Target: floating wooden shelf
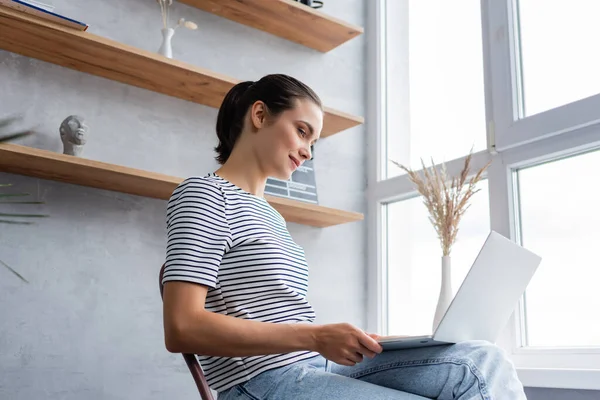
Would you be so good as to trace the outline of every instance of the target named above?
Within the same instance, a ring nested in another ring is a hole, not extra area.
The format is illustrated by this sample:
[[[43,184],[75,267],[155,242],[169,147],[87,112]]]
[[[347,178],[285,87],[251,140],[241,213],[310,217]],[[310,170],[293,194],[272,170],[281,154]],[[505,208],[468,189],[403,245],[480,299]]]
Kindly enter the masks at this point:
[[[13,144],[0,144],[0,171],[91,187],[121,192],[135,195],[168,200],[175,188],[184,179],[176,177],[106,163]],[[325,227],[362,220],[364,215],[357,213],[344,211],[273,196],[264,196],[268,201],[287,221],[302,224],[318,227]]]
[[[272,34],[322,52],[327,52],[360,35],[364,32],[362,27],[350,24],[327,15],[319,11],[293,0],[179,0],[181,2],[189,5],[234,21]]]
[[[239,81],[177,60],[169,59],[157,54],[120,43],[86,32],[81,32],[49,22],[0,6],[0,48],[23,55],[142,88],[212,107],[218,108],[227,91]],[[363,123],[363,118],[326,108],[322,138]]]

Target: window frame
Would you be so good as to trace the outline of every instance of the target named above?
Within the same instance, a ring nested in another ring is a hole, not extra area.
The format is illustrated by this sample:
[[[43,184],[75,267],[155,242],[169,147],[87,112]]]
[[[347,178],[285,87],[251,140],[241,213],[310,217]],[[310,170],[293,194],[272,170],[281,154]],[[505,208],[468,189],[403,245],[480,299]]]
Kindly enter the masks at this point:
[[[520,61],[519,56],[520,50],[517,38],[517,0],[482,0],[482,26],[487,35],[484,45],[488,53],[489,65],[493,67],[489,82],[493,96],[492,118],[490,122],[492,128],[489,133],[493,146],[497,151],[506,150],[514,147],[557,135],[600,124],[600,94],[595,95],[530,116],[522,117]],[[504,88],[512,88],[510,92]]]
[[[509,32],[509,16],[515,0],[494,1],[481,0],[485,103],[487,127],[487,149],[473,154],[472,171],[476,171],[492,159],[492,163],[485,176],[488,181],[490,208],[490,228],[518,242],[514,205],[514,170],[600,147],[600,112],[592,119],[590,111],[597,103],[600,110],[600,95],[585,99],[516,121],[513,117],[515,100],[513,96],[493,88],[514,87],[512,73],[509,69],[514,60],[505,61],[510,54],[509,37],[497,32]],[[368,134],[367,167],[368,186],[367,193],[367,291],[367,330],[386,334],[387,328],[386,267],[385,204],[415,196],[416,192],[406,174],[385,179],[386,109],[386,66],[390,55],[386,53],[385,21],[385,0],[367,1],[366,37],[367,45],[367,130]],[[521,346],[522,299],[496,343],[506,350],[516,366],[520,378],[525,386],[539,387],[600,390],[600,348],[525,348]],[[466,156],[446,162],[449,174],[456,174],[462,167]],[[556,125],[561,121],[567,121],[571,126]]]
[[[506,350],[515,364],[519,375],[525,386],[555,388],[600,390],[600,347],[523,347],[524,304],[522,298],[496,343]],[[592,126],[571,131],[564,135],[546,138],[540,141],[502,152],[498,156],[498,162],[492,164],[488,178],[490,189],[491,228],[519,243],[519,234],[513,200],[516,194],[516,183],[514,177],[517,169],[528,167],[600,148],[600,128]]]

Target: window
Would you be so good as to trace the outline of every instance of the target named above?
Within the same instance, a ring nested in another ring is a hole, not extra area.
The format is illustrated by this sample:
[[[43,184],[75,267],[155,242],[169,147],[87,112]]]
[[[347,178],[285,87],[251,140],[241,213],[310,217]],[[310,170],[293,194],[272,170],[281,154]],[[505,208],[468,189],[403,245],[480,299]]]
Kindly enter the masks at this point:
[[[487,94],[491,106],[488,110],[492,131],[487,133],[493,138],[491,145],[498,151],[508,150],[517,146],[578,130],[584,127],[600,124],[600,76],[597,72],[600,67],[600,61],[591,49],[595,48],[600,29],[595,20],[600,10],[600,3],[587,0],[562,1],[556,0],[500,0],[485,3],[483,27],[487,66]]]
[[[368,137],[368,240],[369,260],[368,289],[368,330],[376,332],[413,335],[430,333],[439,290],[441,257],[438,241],[420,197],[416,197],[413,183],[391,160],[418,169],[421,161],[445,162],[452,177],[459,171],[471,147],[474,151],[472,172],[493,161],[460,226],[461,231],[452,254],[452,283],[455,294],[491,228],[543,256],[541,264],[497,342],[509,353],[525,386],[600,390],[600,290],[600,263],[595,250],[600,242],[600,214],[596,210],[596,184],[600,161],[600,63],[593,55],[600,27],[594,20],[600,13],[600,3],[584,0],[509,0],[448,2],[441,0],[376,0],[367,2],[370,30],[366,32],[371,81],[368,87],[367,117],[372,123]]]
[[[404,173],[391,160],[417,168],[422,157],[427,163],[432,156],[436,162],[446,161],[466,155],[472,147],[476,151],[486,148],[486,128],[483,77],[481,18],[479,0],[466,0],[455,2],[444,0],[386,1],[388,35],[386,41],[388,63],[386,93],[387,117],[387,139],[384,145],[387,152],[387,178]]]
[[[560,0],[520,0],[518,4],[520,48],[524,102],[524,115],[528,116],[538,113],[600,93],[600,59],[595,51],[590,51],[597,46],[597,39],[600,35],[600,25],[597,20],[600,13],[600,2],[587,0],[571,0],[567,2]]]
[[[525,298],[526,346],[568,347],[577,346],[600,346],[600,319],[597,314],[600,309],[600,263],[598,259],[597,249],[600,242],[600,215],[597,211],[598,205],[598,187],[594,176],[600,169],[600,151],[590,153],[518,170],[519,208],[522,244],[542,256],[542,261],[527,290]]]
[[[441,283],[441,250],[437,234],[428,219],[429,214],[420,196],[387,204],[387,260],[388,334],[413,335],[431,334],[432,324]],[[451,278],[453,293],[457,291],[479,251],[489,231],[489,207],[487,182],[483,180],[477,184],[480,191],[471,198],[471,206],[461,222],[456,244],[451,252],[451,263],[452,267]]]

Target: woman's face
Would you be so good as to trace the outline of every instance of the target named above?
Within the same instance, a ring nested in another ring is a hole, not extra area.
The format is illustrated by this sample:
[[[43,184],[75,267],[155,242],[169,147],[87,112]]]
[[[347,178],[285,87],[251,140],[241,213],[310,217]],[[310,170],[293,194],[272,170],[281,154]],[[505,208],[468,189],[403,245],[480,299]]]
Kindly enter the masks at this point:
[[[277,117],[271,120],[267,119],[266,123],[257,130],[255,152],[262,170],[272,177],[288,181],[294,171],[306,161],[312,158],[312,147],[320,136],[323,124],[323,112],[315,103],[308,99],[296,100],[296,107],[283,112]],[[257,114],[252,114],[254,119]]]

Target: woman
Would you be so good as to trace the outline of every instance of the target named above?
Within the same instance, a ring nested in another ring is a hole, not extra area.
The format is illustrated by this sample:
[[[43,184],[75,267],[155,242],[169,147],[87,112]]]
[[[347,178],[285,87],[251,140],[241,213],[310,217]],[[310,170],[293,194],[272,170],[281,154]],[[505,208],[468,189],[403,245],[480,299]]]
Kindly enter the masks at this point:
[[[164,280],[164,323],[166,348],[172,352],[198,354],[209,385],[219,393],[219,399],[420,399],[526,399],[512,364],[496,346],[482,342],[470,342],[430,348],[382,352],[376,334],[368,334],[349,324],[314,324],[315,313],[306,298],[308,271],[303,249],[293,241],[281,216],[263,197],[267,176],[287,180],[303,162],[312,158],[312,150],[322,131],[323,113],[320,99],[309,87],[288,75],[268,75],[256,82],[244,82],[234,86],[226,96],[219,110],[216,127],[219,143],[216,149],[220,169],[204,176],[188,178],[175,189],[167,207],[168,244]]]

